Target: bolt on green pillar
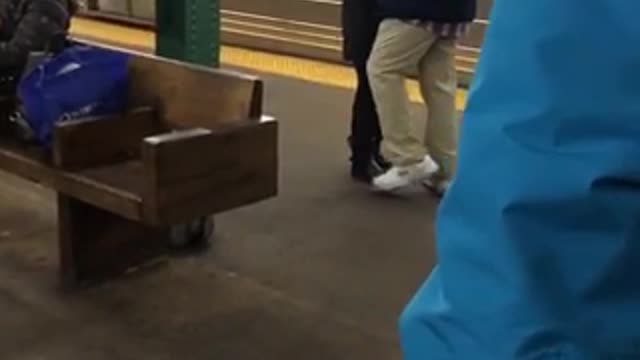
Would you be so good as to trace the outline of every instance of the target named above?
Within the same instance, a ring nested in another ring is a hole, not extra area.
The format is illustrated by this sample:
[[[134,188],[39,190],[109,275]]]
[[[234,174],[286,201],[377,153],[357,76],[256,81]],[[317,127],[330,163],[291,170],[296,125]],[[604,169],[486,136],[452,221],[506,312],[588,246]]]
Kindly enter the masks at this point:
[[[156,0],[156,53],[161,56],[202,65],[218,67],[220,50],[220,9],[219,0]]]

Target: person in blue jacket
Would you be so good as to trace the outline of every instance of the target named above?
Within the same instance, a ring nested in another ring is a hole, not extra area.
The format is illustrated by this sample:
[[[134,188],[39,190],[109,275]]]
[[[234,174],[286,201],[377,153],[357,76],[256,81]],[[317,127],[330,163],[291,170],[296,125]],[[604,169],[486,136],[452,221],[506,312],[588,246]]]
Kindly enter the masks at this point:
[[[444,200],[437,222],[437,244],[439,263],[401,316],[401,338],[406,360],[607,360],[640,359],[640,122],[640,21],[640,2],[624,0],[497,0],[464,120],[458,174]]]

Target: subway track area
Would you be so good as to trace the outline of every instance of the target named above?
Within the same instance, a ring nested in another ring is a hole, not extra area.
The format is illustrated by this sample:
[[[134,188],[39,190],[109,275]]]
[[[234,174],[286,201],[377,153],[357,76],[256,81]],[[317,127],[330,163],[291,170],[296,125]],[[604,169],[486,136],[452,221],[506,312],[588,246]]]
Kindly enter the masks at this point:
[[[349,89],[355,89],[355,76],[352,70],[346,66],[334,63],[313,60],[291,56],[276,54],[230,46],[223,46],[221,50],[221,61],[223,66],[241,68],[245,70],[305,81],[322,86]],[[127,48],[133,48],[143,51],[153,51],[155,40],[154,32],[143,28],[82,18],[74,21],[72,29],[74,36],[81,38]],[[412,101],[417,102],[422,101],[417,83],[410,80],[407,85]],[[466,91],[461,89],[458,93],[458,108],[463,109],[466,99]]]
[[[313,360],[401,360],[396,327],[399,313],[434,264],[433,222],[438,202],[431,194],[422,191],[405,198],[389,198],[372,195],[367,187],[352,182],[348,174],[348,152],[346,144],[354,79],[348,67],[231,47],[222,48],[223,65],[254,73],[265,79],[265,111],[280,120],[280,195],[275,199],[217,216],[217,232],[210,251],[200,256],[171,259],[168,264],[135,273],[117,281],[72,294],[57,290],[56,216],[52,192],[0,172],[0,312],[0,352],[2,360],[48,359],[126,360],[219,359],[256,360],[296,359]],[[151,52],[155,40],[149,31],[82,19],[72,24],[75,37]],[[416,119],[424,118],[420,105],[415,107]],[[409,85],[415,100],[419,98],[415,85]],[[464,106],[465,93],[460,91],[459,105]]]

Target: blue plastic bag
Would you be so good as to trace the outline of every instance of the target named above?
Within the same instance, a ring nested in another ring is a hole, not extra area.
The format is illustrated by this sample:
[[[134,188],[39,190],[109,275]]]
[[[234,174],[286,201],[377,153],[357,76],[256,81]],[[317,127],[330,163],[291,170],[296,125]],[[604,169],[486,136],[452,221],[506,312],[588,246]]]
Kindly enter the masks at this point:
[[[39,143],[47,147],[51,146],[53,128],[56,122],[72,119],[118,113],[126,110],[129,85],[128,63],[129,55],[109,50],[84,46],[73,46],[40,65],[22,79],[19,85],[18,92],[29,125]]]
[[[408,306],[401,319],[401,337],[406,360],[607,360],[640,359],[640,102],[640,0],[496,0],[483,54],[472,89],[463,127],[458,175],[441,207],[437,223],[437,245],[439,264]]]

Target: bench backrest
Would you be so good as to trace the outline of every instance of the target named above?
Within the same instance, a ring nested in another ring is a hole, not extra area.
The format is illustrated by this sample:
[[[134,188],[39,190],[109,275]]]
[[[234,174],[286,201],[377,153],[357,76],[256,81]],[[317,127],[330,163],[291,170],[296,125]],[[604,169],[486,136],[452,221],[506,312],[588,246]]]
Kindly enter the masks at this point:
[[[131,63],[132,88],[130,92],[132,104],[146,106],[150,105],[157,108],[161,119],[168,128],[187,128],[200,127],[210,129],[250,119],[259,120],[262,114],[263,87],[261,81],[254,77],[230,71],[201,67],[143,54],[136,54]]]

